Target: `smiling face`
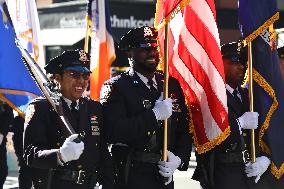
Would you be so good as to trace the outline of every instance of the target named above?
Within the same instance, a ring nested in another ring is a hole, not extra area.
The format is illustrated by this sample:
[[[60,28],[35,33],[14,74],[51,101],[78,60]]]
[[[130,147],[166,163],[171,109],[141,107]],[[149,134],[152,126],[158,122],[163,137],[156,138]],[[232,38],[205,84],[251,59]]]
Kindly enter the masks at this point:
[[[232,60],[225,58],[223,58],[224,67],[226,82],[228,84],[233,88],[235,88],[243,82],[246,70],[246,68],[242,63],[238,62],[233,62]]]
[[[88,86],[89,76],[90,75],[89,73],[85,73],[72,71],[64,71],[63,74],[55,74],[55,79],[60,85],[60,90],[63,96],[68,99],[72,101],[74,101],[80,98],[87,87]]]
[[[153,74],[156,70],[157,67],[159,63],[159,54],[158,47],[150,47],[148,48],[135,48],[130,50],[130,55],[129,55],[133,60],[133,69],[138,72],[144,75]]]

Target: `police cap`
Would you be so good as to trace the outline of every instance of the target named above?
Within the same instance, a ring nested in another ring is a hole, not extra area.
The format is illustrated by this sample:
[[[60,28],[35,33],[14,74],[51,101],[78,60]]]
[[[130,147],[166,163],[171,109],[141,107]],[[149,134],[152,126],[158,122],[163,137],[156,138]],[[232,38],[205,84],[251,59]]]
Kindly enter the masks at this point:
[[[50,60],[48,64],[45,67],[46,72],[52,74],[61,73],[65,70],[77,71],[78,72],[90,73],[89,67],[90,63],[90,58],[89,54],[80,49],[76,49],[78,50],[69,50],[65,51],[60,55]]]
[[[279,58],[284,59],[284,46],[282,47],[281,47],[277,49]]]
[[[144,27],[136,28],[131,30],[122,37],[119,44],[119,48],[122,50],[126,51],[133,48],[145,48],[156,47],[158,46],[157,39],[158,33],[155,29],[155,28],[147,26],[142,26]]]
[[[241,41],[237,41],[239,42],[233,42],[225,44],[221,46],[221,53],[223,58],[231,60],[234,63],[240,63],[245,65],[247,62],[247,48],[242,47]]]

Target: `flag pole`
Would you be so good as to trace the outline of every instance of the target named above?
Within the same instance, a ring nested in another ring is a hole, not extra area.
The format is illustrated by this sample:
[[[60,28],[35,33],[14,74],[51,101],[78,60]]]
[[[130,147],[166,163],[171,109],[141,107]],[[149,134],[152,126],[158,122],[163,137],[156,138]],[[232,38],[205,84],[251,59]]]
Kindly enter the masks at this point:
[[[88,14],[86,17],[86,26],[87,24],[86,29],[86,33],[84,46],[84,50],[87,54],[89,50],[89,34],[91,33],[90,28],[91,30],[91,19]]]
[[[163,94],[163,99],[169,98],[168,97],[168,77],[169,79],[168,70],[168,23],[166,23],[165,26],[165,31],[164,48],[164,77]],[[163,161],[167,161],[167,157],[168,139],[168,119],[164,120],[164,125],[163,142]]]
[[[253,92],[253,74],[252,57],[252,42],[249,42],[248,45],[248,74],[249,80],[248,78],[249,90],[249,95],[250,107],[250,112],[253,112],[254,110],[253,103],[254,105]],[[254,162],[256,161],[255,148],[255,134],[254,129],[251,129],[251,161]]]
[[[89,0],[87,6],[86,24],[86,33],[84,46],[84,50],[87,54],[89,50],[89,39],[92,27],[91,9],[91,2],[92,4],[91,0]]]

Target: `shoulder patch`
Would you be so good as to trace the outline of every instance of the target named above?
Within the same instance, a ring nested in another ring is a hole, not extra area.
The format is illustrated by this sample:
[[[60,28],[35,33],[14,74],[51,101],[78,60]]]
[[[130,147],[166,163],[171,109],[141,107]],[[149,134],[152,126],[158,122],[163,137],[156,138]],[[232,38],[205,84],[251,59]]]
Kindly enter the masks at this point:
[[[29,124],[29,123],[35,112],[35,104],[29,104],[26,111],[25,120],[25,125]]]
[[[104,84],[100,92],[100,97],[101,97],[100,101],[102,104],[106,102],[107,102],[107,101],[110,96],[113,89],[113,85],[111,84]]]

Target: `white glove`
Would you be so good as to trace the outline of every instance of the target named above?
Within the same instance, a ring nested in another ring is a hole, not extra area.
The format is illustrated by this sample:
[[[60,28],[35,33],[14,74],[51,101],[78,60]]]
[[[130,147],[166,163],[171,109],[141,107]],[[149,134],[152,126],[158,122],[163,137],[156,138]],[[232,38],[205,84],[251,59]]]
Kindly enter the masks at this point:
[[[261,156],[256,158],[256,162],[252,163],[250,162],[246,164],[245,172],[247,173],[247,177],[251,177],[256,176],[255,182],[256,184],[259,180],[261,176],[268,168],[271,162],[270,159],[265,156]]]
[[[0,146],[2,144],[4,137],[4,135],[0,133]]]
[[[241,128],[244,129],[257,129],[258,123],[258,118],[259,114],[256,112],[245,112],[242,116],[237,119],[239,123]]]
[[[61,147],[60,146],[59,152],[64,163],[74,160],[75,160],[79,159],[80,155],[83,153],[84,147],[84,143],[82,141],[79,143],[77,143],[72,141],[78,137],[78,134],[72,134],[74,135],[69,136],[65,141]]]
[[[168,151],[168,161],[160,161],[158,162],[159,172],[162,176],[168,178],[167,183],[166,181],[165,185],[169,184],[172,180],[172,177],[175,170],[179,167],[181,163],[181,159],[177,156],[175,156],[172,152]]]
[[[170,98],[168,98],[164,100],[162,100],[162,94],[161,96],[155,103],[155,105],[153,109],[152,109],[154,113],[157,120],[165,120],[169,118],[172,114],[172,99]]]

